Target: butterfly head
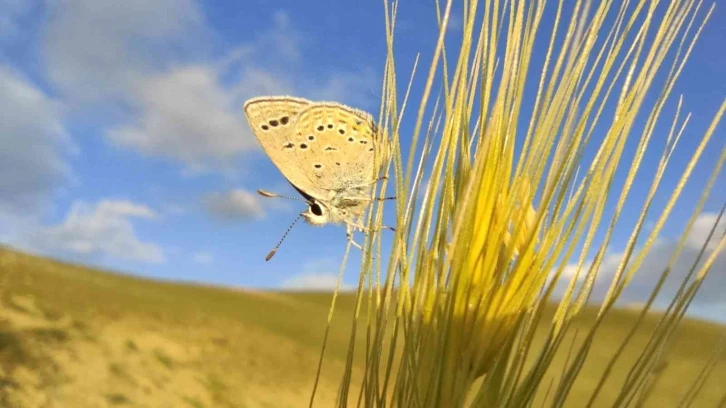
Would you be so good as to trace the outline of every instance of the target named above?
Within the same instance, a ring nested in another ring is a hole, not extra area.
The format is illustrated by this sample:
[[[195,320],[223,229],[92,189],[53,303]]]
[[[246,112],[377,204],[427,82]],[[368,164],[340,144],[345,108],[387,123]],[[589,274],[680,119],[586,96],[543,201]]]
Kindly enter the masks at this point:
[[[309,224],[317,226],[324,225],[330,221],[330,212],[326,206],[319,202],[314,200],[309,201],[310,204],[307,210],[301,213],[301,215]]]

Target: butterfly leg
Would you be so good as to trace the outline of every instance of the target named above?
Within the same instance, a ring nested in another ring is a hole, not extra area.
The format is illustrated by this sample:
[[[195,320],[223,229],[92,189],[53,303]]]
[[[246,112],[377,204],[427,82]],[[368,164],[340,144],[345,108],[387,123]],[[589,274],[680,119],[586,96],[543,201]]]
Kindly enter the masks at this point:
[[[368,233],[372,232],[373,231],[377,231],[387,229],[394,231],[395,231],[395,227],[386,226],[382,226],[379,228],[370,229],[360,224],[348,221],[347,224],[349,227],[356,228],[363,232]]]
[[[372,185],[380,181],[384,180],[388,180],[388,177],[386,176],[382,176],[377,178],[367,185]]]
[[[388,197],[373,197],[375,198],[367,197],[346,197],[347,200],[362,201],[381,201],[390,200],[394,200],[398,197],[392,196]]]
[[[349,242],[354,246],[360,250],[363,251],[363,249],[361,245],[356,242],[355,241],[353,237],[353,226],[347,223],[346,228],[346,236]]]

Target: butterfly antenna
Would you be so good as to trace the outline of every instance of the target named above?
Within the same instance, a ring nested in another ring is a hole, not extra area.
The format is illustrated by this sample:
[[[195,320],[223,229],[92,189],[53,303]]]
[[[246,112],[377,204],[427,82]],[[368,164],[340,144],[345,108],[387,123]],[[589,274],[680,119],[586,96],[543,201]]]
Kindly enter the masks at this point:
[[[285,198],[300,201],[307,203],[308,203],[308,201],[304,199],[301,198],[278,194],[259,189],[257,192],[261,195],[265,197],[272,198]]]
[[[293,227],[298,221],[301,218],[302,214],[301,214],[297,216],[297,217],[288,228],[274,248],[268,254],[264,260],[268,261],[274,256],[284,240],[290,231]]]

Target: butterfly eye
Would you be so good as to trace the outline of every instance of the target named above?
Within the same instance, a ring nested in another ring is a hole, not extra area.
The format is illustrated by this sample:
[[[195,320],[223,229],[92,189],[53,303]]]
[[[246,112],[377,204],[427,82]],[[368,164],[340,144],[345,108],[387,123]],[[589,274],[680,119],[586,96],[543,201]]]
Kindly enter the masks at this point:
[[[270,120],[269,122],[270,126],[275,127],[279,125],[279,122],[276,120]]]
[[[314,168],[319,169],[320,169],[324,166],[321,164],[314,164]]]
[[[269,130],[269,126],[264,124],[262,126],[261,124],[261,128],[264,130]]]
[[[302,143],[301,145],[300,143],[300,148],[304,150],[305,149],[307,149],[308,145],[304,143]]]
[[[341,128],[341,129],[338,130],[338,132],[342,135],[346,134],[345,133],[345,130]]]
[[[348,140],[349,142],[353,142],[356,140],[352,137],[349,137]]]
[[[289,121],[289,118],[286,116],[285,116],[280,119],[280,123],[283,125],[287,125]]]
[[[330,123],[326,126],[330,129],[334,128],[333,127],[333,124],[330,124]]]
[[[315,140],[315,136],[313,135],[309,135],[308,138],[308,140],[312,141]]]
[[[325,129],[323,125],[319,125],[317,128],[318,131],[323,131]]]
[[[317,216],[322,216],[323,214],[322,208],[321,208],[319,204],[315,203],[314,203],[312,204],[311,204],[310,208],[313,214]]]

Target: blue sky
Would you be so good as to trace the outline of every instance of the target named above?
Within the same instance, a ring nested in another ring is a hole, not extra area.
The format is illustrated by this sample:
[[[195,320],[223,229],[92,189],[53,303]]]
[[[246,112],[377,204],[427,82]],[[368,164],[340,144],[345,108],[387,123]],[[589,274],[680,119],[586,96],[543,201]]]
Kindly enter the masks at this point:
[[[0,8],[0,149],[0,242],[56,257],[164,279],[178,279],[239,286],[270,288],[329,285],[337,271],[346,243],[343,227],[315,228],[302,224],[295,227],[272,262],[263,259],[301,209],[301,203],[266,200],[253,193],[259,188],[289,194],[296,194],[258,147],[240,108],[246,98],[262,95],[288,94],[319,100],[335,100],[377,113],[385,52],[383,2],[216,1],[72,0],[67,1],[5,0]],[[717,7],[673,93],[684,93],[685,109],[694,115],[659,197],[665,198],[726,94],[726,7]],[[430,60],[436,36],[435,1],[402,2],[399,11],[397,57],[400,78],[406,78],[419,51],[424,65]],[[722,125],[662,235],[661,257],[680,232],[726,139]],[[698,224],[705,225],[726,199],[723,175]],[[726,304],[707,297],[695,306],[699,315],[713,317],[726,312]],[[610,256],[617,260],[627,237],[625,229],[617,233]],[[655,166],[664,137],[662,133],[645,165]],[[712,285],[726,289],[723,261]],[[346,283],[355,284],[355,259],[346,275]],[[634,219],[638,209],[634,207],[624,214],[625,224]],[[460,32],[458,13],[452,20],[451,35]],[[637,185],[634,194],[643,194],[647,183]],[[413,94],[416,101],[422,85],[422,75]],[[664,117],[676,106],[673,97]]]

